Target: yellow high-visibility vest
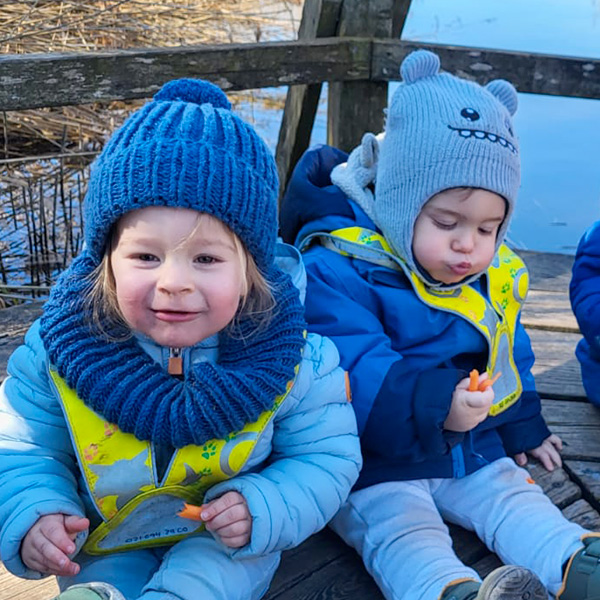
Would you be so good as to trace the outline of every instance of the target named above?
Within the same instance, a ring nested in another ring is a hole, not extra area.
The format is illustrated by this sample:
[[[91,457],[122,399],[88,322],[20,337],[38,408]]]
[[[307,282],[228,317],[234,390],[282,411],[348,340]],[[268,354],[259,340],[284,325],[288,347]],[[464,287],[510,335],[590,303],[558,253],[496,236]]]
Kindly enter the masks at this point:
[[[89,408],[52,368],[50,374],[61,402],[83,476],[90,496],[103,521],[88,537],[83,549],[90,554],[106,554],[124,550],[172,544],[205,528],[202,523],[177,515],[186,502],[200,506],[206,491],[216,483],[233,477],[242,470],[262,434],[293,387],[294,380],[290,381],[284,394],[276,398],[273,407],[260,415],[257,421],[246,425],[241,431],[231,433],[224,439],[213,439],[200,446],[190,445],[175,450],[164,476],[159,480],[156,469],[155,450],[151,442],[138,440],[133,434],[125,433]]]
[[[302,243],[302,250],[307,249],[311,243],[317,242],[327,248],[346,256],[363,260],[405,273],[418,297],[428,306],[458,315],[474,326],[486,339],[489,349],[486,369],[490,377],[500,371],[502,376],[494,383],[495,400],[490,410],[490,415],[496,415],[507,409],[518,400],[522,392],[522,383],[513,357],[514,337],[518,315],[527,294],[529,278],[527,269],[522,260],[505,245],[501,245],[492,263],[486,272],[489,300],[470,285],[465,285],[449,290],[430,288],[414,273],[409,269],[401,258],[394,254],[386,239],[375,231],[359,227],[349,227],[336,230],[329,233],[319,232],[311,234]]]

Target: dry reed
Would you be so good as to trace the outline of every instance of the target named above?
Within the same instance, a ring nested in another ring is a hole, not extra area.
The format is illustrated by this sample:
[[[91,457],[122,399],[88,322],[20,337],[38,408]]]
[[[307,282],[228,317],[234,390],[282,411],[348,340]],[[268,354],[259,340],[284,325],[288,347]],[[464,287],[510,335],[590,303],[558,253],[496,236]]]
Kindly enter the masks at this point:
[[[160,2],[152,0],[18,0],[0,0],[0,52],[7,54],[98,51],[143,47],[167,47],[208,43],[224,43],[258,41],[284,35],[292,36],[295,32],[294,9],[302,0],[167,0]],[[119,111],[128,112],[127,104],[110,104],[111,112],[107,113],[102,105],[3,112],[0,130],[0,156],[6,159],[41,153],[58,152],[66,146],[80,150],[91,150],[101,145],[122,115]]]

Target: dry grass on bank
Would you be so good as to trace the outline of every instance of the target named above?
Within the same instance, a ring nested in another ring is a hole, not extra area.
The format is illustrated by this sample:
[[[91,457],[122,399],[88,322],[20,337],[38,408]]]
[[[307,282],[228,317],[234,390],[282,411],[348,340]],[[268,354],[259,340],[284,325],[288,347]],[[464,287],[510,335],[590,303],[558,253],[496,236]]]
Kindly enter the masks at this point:
[[[5,54],[83,52],[146,47],[168,47],[187,45],[260,41],[276,39],[292,39],[296,33],[302,0],[0,0],[0,53]],[[96,104],[91,106],[0,112],[0,165],[7,160],[38,155],[93,151],[98,150],[112,131],[131,110],[130,105],[120,102],[108,106]]]
[[[281,37],[293,37],[297,28],[296,17],[301,0],[135,0],[0,0],[0,52],[8,54],[99,51],[143,47],[168,47],[188,45],[259,41]],[[115,102],[107,113],[101,105],[5,112],[0,115],[0,160],[49,153],[97,150],[112,130],[129,111],[127,104]]]

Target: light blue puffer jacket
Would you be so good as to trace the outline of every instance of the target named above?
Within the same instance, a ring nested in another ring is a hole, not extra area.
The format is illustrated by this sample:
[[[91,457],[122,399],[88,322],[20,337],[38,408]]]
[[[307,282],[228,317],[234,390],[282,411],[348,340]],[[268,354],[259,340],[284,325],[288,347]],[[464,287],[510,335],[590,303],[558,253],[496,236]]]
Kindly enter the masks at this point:
[[[228,551],[235,557],[255,556],[291,548],[325,526],[346,498],[358,476],[361,460],[354,413],[346,397],[344,372],[339,366],[339,355],[332,341],[315,334],[309,334],[298,376],[292,390],[263,434],[241,474],[210,489],[206,497],[207,501],[233,489],[239,492],[246,498],[253,521],[251,542],[243,548]],[[28,569],[20,559],[20,546],[26,534],[40,516],[55,513],[87,515],[94,524],[100,521],[85,493],[70,437],[60,404],[49,381],[47,357],[39,335],[39,323],[35,322],[27,334],[24,344],[15,351],[8,363],[8,377],[0,388],[0,557],[8,570],[20,577],[39,578],[42,574]],[[305,274],[298,252],[291,247],[280,244],[278,250],[278,265],[293,276],[295,284],[304,291]],[[197,361],[215,360],[218,353],[215,336],[184,352],[184,368]],[[167,365],[168,349],[159,347],[147,339],[139,339],[141,346],[160,364]]]

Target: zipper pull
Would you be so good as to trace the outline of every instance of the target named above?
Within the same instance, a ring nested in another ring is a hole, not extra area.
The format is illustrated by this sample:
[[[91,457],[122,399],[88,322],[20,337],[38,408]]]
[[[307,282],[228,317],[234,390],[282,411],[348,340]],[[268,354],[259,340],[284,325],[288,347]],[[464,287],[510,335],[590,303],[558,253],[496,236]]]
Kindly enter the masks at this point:
[[[181,355],[181,348],[170,348],[169,350],[168,369],[168,373],[172,375],[179,376],[183,375],[183,361]]]

